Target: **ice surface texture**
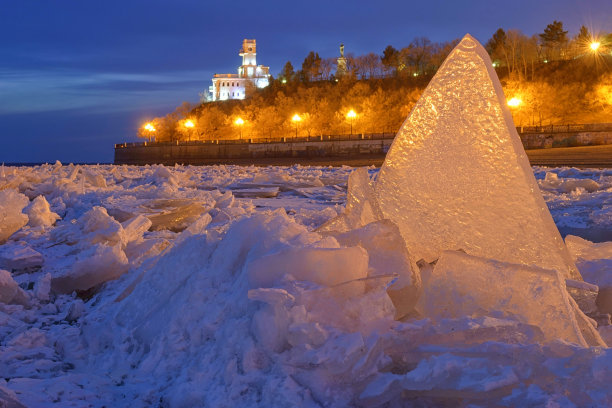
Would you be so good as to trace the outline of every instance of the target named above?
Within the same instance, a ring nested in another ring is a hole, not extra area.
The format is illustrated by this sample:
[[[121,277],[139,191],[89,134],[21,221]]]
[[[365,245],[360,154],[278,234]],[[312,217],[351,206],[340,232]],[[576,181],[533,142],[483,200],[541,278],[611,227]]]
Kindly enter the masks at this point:
[[[444,251],[437,263],[420,299],[418,306],[420,312],[424,315],[435,319],[485,316],[497,311],[502,311],[506,316],[524,323],[539,327],[548,341],[560,339],[587,346],[582,337],[566,292],[564,282],[559,273],[555,271],[495,261],[472,256],[456,251]],[[492,275],[504,284],[491,284]]]
[[[471,35],[466,35],[445,61],[424,92],[396,136],[378,176],[376,190],[383,215],[397,223],[412,255],[430,262],[438,258],[443,250],[463,250],[472,255],[560,271],[568,278],[581,279],[565,247],[541,194],[513,123],[500,83],[484,48]]]
[[[22,213],[22,211],[29,203],[29,199],[24,195],[12,189],[0,190],[0,244],[4,243],[11,235],[28,223],[28,216]]]

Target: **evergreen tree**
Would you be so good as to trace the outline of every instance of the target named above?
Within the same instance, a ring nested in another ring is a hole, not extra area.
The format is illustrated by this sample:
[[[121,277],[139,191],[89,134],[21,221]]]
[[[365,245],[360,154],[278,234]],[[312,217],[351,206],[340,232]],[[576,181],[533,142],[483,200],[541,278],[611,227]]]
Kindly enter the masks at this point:
[[[507,66],[509,66],[509,61],[507,49],[507,41],[508,43],[506,32],[500,27],[493,35],[491,39],[489,39],[485,45],[486,50],[489,52],[493,61],[499,61],[503,63]]]
[[[580,28],[579,32],[576,36],[576,40],[577,42],[586,44],[590,42],[591,41],[593,36],[592,35],[586,26],[582,25]]]
[[[399,63],[399,51],[389,44],[384,50],[383,54],[380,58],[383,65],[387,71],[393,71],[396,75]]]
[[[553,23],[547,25],[543,33],[539,34],[540,40],[541,43],[546,52],[548,59],[556,59],[562,57],[564,53],[564,46],[568,43],[567,31],[563,30],[563,23],[555,20]]]
[[[320,71],[321,59],[318,53],[310,51],[302,64],[301,76],[304,81],[311,81],[320,77]]]
[[[279,75],[279,79],[282,81],[290,82],[294,80],[295,76],[295,73],[294,68],[291,62],[287,61]]]

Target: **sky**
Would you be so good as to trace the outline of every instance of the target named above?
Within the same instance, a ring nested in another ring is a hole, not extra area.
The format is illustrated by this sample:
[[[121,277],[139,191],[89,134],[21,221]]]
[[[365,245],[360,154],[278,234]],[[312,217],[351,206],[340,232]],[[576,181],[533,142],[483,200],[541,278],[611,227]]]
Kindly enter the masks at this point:
[[[540,33],[552,20],[560,20],[573,36],[583,24],[595,31],[612,31],[612,0],[599,0],[427,1],[292,1],[118,0],[0,0],[0,162],[11,163],[25,162],[112,163],[114,143],[136,141],[136,131],[146,120],[172,111],[184,101],[197,103],[201,92],[209,87],[213,73],[234,73],[241,62],[238,52],[245,37],[257,39],[257,63],[269,66],[275,77],[289,59],[297,70],[310,50],[317,51],[323,58],[338,56],[340,43],[345,43],[345,52],[357,55],[373,52],[380,54],[386,46],[405,47],[416,37],[425,36],[434,41],[449,41],[469,33],[485,43],[498,28],[520,30],[529,35]]]

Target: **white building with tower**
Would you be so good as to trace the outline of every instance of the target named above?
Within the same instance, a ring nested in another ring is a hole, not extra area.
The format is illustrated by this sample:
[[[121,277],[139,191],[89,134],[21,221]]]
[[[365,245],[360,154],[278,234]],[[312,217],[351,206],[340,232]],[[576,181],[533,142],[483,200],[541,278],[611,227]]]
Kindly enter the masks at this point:
[[[213,85],[209,87],[209,91],[206,99],[209,101],[214,101],[234,99],[244,99],[252,88],[263,88],[269,85],[269,67],[256,64],[256,39],[244,39],[239,55],[242,57],[242,64],[238,69],[238,74],[215,74],[212,80]]]

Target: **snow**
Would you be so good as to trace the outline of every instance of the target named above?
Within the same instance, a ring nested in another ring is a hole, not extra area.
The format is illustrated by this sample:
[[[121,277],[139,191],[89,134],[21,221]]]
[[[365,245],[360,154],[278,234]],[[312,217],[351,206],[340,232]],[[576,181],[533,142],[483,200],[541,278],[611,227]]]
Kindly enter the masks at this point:
[[[525,320],[523,312],[513,314],[495,304],[469,312],[469,302],[451,302],[452,315],[425,316],[414,311],[416,303],[426,301],[444,273],[455,271],[464,279],[458,282],[475,295],[473,276],[493,275],[482,268],[494,266],[523,288],[532,279],[548,282],[541,293],[555,290],[550,272],[534,274],[531,267],[516,267],[455,252],[434,264],[414,260],[394,222],[379,218],[371,193],[378,170],[295,166],[262,168],[227,166],[161,168],[157,166],[45,166],[4,168],[15,193],[35,199],[42,194],[61,219],[46,227],[23,225],[0,248],[7,284],[24,292],[28,304],[0,303],[0,348],[1,399],[15,398],[25,406],[313,406],[383,406],[387,404],[505,406],[560,404],[580,406],[609,406],[612,353],[604,347],[584,347],[576,337],[552,333],[572,318],[558,311],[556,317]],[[547,169],[563,180],[596,180],[601,189],[577,195],[543,185],[542,190],[558,225],[568,218],[582,220],[590,228],[607,227],[605,216],[590,217],[609,202],[609,170],[559,169]],[[610,242],[597,243],[568,236],[568,246],[586,282],[601,285],[610,281]],[[192,222],[168,216],[164,228],[154,227],[151,218],[183,209],[190,204],[199,205]],[[535,315],[542,310],[522,291],[509,301]],[[277,196],[238,196],[233,190],[278,188]],[[598,296],[598,330],[604,340],[612,338]],[[106,188],[92,185],[81,176],[88,168],[105,178]],[[358,198],[346,194],[350,174],[351,185],[367,186]],[[337,229],[328,227],[339,214],[351,220]],[[342,207],[347,199],[352,201],[353,215],[347,216]],[[504,290],[485,279],[480,289]],[[543,183],[545,170],[535,168],[537,179]],[[477,265],[472,268],[460,267],[465,258]],[[551,305],[564,305],[554,296]]]

